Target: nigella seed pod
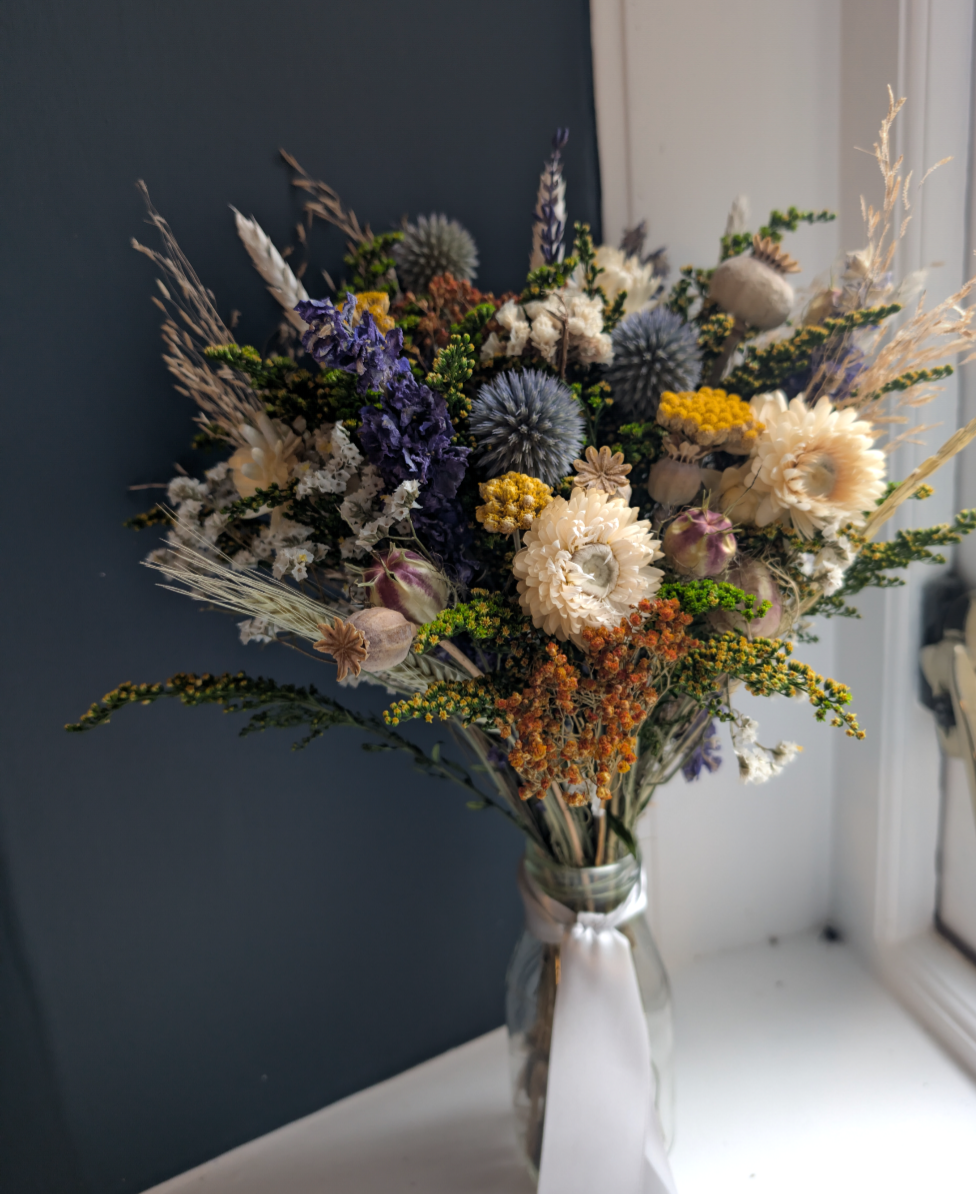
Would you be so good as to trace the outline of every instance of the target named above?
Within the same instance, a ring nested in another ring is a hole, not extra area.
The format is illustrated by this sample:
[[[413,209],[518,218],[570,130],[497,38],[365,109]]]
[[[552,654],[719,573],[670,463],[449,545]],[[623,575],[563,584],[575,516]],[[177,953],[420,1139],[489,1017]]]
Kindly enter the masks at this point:
[[[410,622],[419,625],[432,621],[448,605],[449,585],[445,576],[424,557],[415,552],[399,548],[394,548],[378,557],[377,562],[366,569],[364,583],[369,589],[370,603],[375,607],[382,607],[399,612]]]
[[[737,546],[731,522],[719,512],[699,509],[690,509],[683,512],[671,522],[663,538],[663,550],[678,572],[696,578],[715,577],[724,572],[735,555]]]
[[[698,464],[666,456],[654,463],[651,467],[647,483],[647,491],[655,501],[665,505],[675,507],[689,504],[697,495],[703,483],[703,473]]]
[[[755,559],[741,558],[729,571],[727,578],[729,583],[756,598],[756,609],[764,600],[770,603],[768,611],[761,617],[755,617],[749,622],[741,613],[725,610],[713,610],[708,618],[720,632],[734,632],[745,635],[750,639],[776,637],[780,631],[783,618],[782,596],[775,577],[765,564]]]
[[[367,655],[361,664],[362,670],[373,673],[387,671],[403,662],[410,650],[416,628],[400,612],[382,607],[372,607],[358,612],[349,619],[349,623],[359,630],[365,640]]]

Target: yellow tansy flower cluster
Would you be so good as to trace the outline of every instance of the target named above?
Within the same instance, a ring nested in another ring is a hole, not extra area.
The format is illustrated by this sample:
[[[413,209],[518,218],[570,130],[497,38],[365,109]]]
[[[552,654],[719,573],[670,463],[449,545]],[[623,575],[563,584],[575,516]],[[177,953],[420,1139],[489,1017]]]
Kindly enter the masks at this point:
[[[362,292],[355,295],[356,301],[356,307],[353,317],[352,323],[355,327],[361,320],[366,310],[372,315],[378,329],[385,335],[395,326],[395,320],[389,315],[390,297],[387,292]]]
[[[859,727],[856,716],[845,708],[851,703],[851,692],[847,686],[821,675],[804,663],[790,659],[792,644],[782,640],[759,638],[751,641],[742,636],[728,633],[700,643],[681,660],[672,679],[673,687],[683,690],[715,715],[723,718],[721,691],[729,676],[741,680],[747,691],[756,696],[784,695],[791,698],[803,693],[814,708],[816,721],[825,721],[830,717],[830,725],[844,729],[848,737],[863,738],[866,734]]]
[[[476,519],[491,533],[511,534],[516,530],[528,530],[537,514],[552,501],[552,489],[537,479],[514,471],[479,485],[479,490],[485,504],[476,508]]]
[[[763,425],[756,420],[750,405],[735,394],[727,394],[724,390],[703,387],[699,391],[675,393],[667,390],[661,395],[657,418],[658,423],[698,445],[712,447],[721,445],[725,451],[744,455],[750,452]]]

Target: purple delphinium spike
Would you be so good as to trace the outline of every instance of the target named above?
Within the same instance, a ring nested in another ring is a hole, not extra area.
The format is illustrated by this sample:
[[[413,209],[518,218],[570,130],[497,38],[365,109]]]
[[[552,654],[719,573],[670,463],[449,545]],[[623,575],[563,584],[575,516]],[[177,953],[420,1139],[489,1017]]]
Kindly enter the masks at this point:
[[[470,449],[451,443],[454,431],[444,399],[406,371],[393,378],[379,408],[365,405],[361,410],[360,440],[369,461],[378,468],[390,492],[405,480],[417,480],[420,484],[419,507],[411,513],[413,525],[434,557],[464,585],[473,577],[474,561],[469,558],[470,533],[467,518],[455,496],[465,473]]]
[[[408,362],[402,356],[403,335],[401,329],[395,328],[385,335],[379,330],[371,313],[366,310],[355,328],[352,323],[356,308],[356,299],[352,293],[347,293],[347,299],[341,311],[329,300],[303,300],[294,309],[309,326],[302,338],[303,347],[323,366],[342,370],[357,376],[357,389],[359,393],[382,390],[392,378],[409,370]]]
[[[542,171],[537,198],[537,204],[532,216],[533,228],[533,242],[530,263],[530,269],[562,261],[564,254],[562,240],[566,227],[565,182],[562,172],[561,151],[568,142],[569,129],[558,128],[552,139],[553,152]]]
[[[702,770],[706,769],[710,772],[715,772],[721,765],[721,760],[720,740],[717,734],[714,720],[710,720],[697,746],[682,768],[682,773],[686,781],[690,782],[700,779]]]

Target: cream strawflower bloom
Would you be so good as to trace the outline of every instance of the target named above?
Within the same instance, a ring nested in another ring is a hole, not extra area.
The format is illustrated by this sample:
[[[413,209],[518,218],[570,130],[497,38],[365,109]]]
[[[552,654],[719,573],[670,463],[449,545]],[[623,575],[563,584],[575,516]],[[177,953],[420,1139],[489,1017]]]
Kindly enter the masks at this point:
[[[596,264],[601,270],[598,281],[606,296],[608,302],[612,303],[621,291],[625,291],[624,315],[629,315],[651,304],[663,289],[663,280],[655,276],[653,263],[642,264],[638,257],[628,255],[622,250],[611,245],[601,245],[596,250]],[[583,266],[578,265],[572,277],[572,284],[581,290],[584,286],[585,272]]]
[[[638,511],[600,489],[576,488],[568,501],[558,496],[537,515],[513,564],[523,610],[531,616],[535,626],[562,640],[570,639],[582,646],[581,631],[586,626],[615,625],[643,599],[651,597],[660,586],[661,570],[649,565],[662,554],[659,541],[652,537],[649,521],[637,521]]]
[[[878,433],[852,410],[836,410],[825,396],[811,409],[800,396],[788,403],[780,391],[753,402],[764,429],[757,442],[750,472],[751,483],[763,494],[755,513],[755,523],[761,527],[789,517],[798,533],[808,538],[829,524],[849,520],[857,522],[885,491],[885,454],[870,446]]]

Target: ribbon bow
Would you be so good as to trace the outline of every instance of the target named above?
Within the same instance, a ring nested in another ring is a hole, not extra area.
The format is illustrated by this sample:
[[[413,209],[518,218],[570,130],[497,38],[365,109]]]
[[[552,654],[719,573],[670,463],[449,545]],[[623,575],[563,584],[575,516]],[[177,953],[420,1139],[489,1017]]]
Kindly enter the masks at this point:
[[[575,912],[543,893],[521,864],[518,885],[525,905],[527,928],[540,941],[561,946],[550,1052],[538,1194],[677,1194],[654,1101],[649,1039],[630,943],[618,928],[647,907],[645,872],[625,901],[608,913]]]

